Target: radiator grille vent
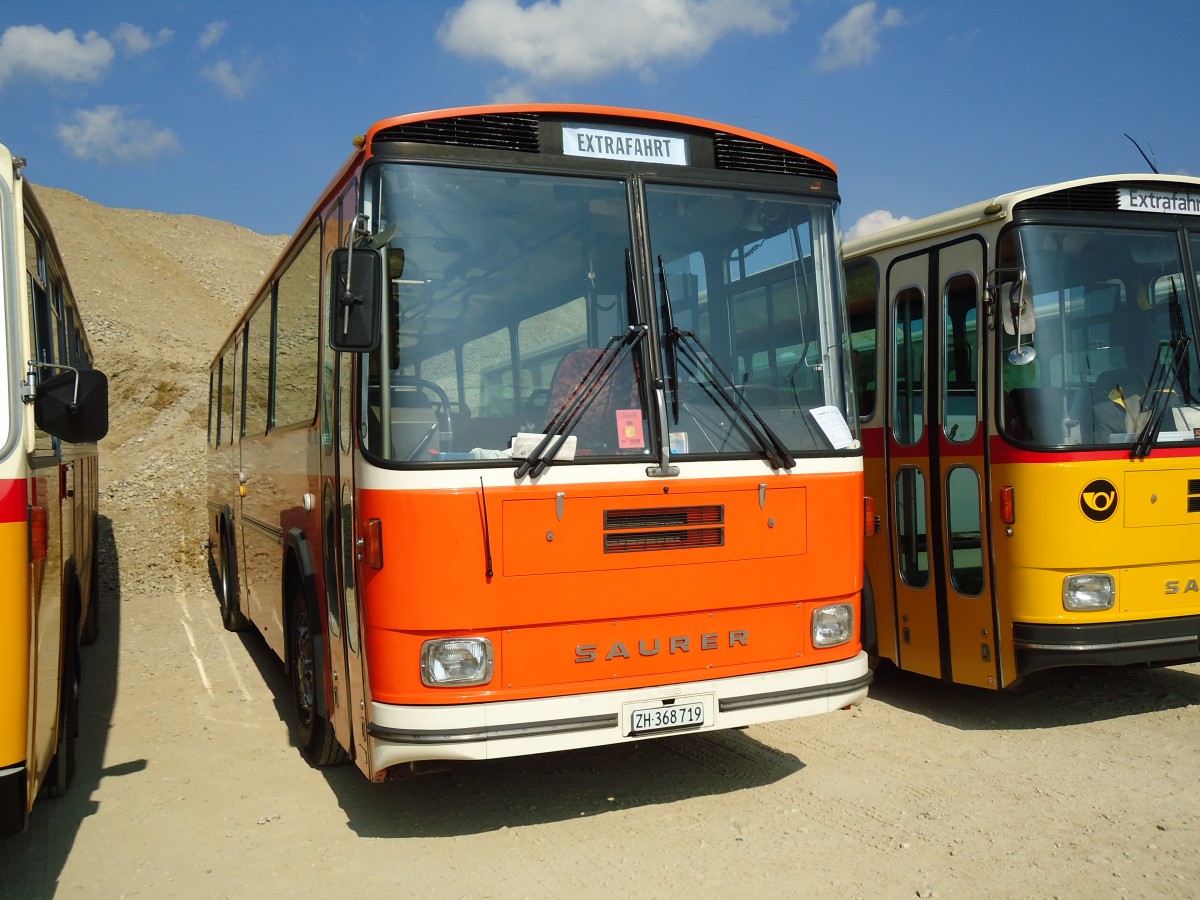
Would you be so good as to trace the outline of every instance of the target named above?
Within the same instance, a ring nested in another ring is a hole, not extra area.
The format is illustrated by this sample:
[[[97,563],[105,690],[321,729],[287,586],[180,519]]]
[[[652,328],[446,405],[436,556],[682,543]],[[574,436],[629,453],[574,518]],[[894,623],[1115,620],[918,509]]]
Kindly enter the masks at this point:
[[[723,524],[724,520],[724,507],[719,505],[708,506],[648,509],[614,510],[604,511],[604,530],[665,527],[676,527]]]
[[[1114,183],[1106,183],[1070,188],[1021,201],[1015,206],[1015,210],[1048,210],[1082,212],[1109,212],[1118,210],[1118,185]]]
[[[390,142],[405,142],[448,145],[483,149],[504,150],[532,153],[540,153],[537,116],[528,114],[486,114],[415,122],[384,129],[375,135],[373,143]]]
[[[689,549],[719,547],[724,545],[724,528],[698,528],[685,530],[670,530],[646,532],[622,532],[606,534],[604,538],[604,553],[636,552]]]
[[[720,169],[812,177],[836,181],[836,172],[830,167],[803,155],[766,145],[761,142],[720,132],[714,132],[713,138],[716,169]]]
[[[719,547],[724,545],[724,507],[718,504],[687,507],[606,510],[604,514],[604,553],[641,552]]]

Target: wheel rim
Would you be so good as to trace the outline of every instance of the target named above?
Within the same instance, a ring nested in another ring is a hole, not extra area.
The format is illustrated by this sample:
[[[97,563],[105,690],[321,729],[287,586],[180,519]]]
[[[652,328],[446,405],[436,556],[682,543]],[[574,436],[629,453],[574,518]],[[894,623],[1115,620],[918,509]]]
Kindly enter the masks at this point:
[[[315,690],[314,681],[313,640],[306,613],[302,610],[296,610],[294,658],[296,702],[301,726],[305,727],[312,723],[313,717]]]

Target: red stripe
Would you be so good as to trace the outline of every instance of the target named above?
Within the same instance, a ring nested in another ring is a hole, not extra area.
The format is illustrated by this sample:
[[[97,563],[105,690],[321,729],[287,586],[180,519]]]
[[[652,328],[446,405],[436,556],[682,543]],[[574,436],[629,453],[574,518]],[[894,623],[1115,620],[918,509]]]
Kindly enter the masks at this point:
[[[1109,461],[1122,460],[1128,462],[1130,458],[1130,447],[1126,445],[1112,449],[1080,451],[1035,451],[1015,447],[998,436],[992,436],[990,441],[991,461],[996,464],[1011,463],[1061,463],[1095,461]],[[1200,458],[1200,448],[1193,446],[1181,446],[1173,447],[1169,445],[1155,444],[1151,451],[1151,459],[1188,459],[1195,460]]]
[[[0,522],[6,522],[27,521],[28,515],[27,490],[25,479],[0,479]]]
[[[991,435],[989,442],[992,464],[1029,463],[1068,463],[1073,462],[1129,460],[1130,449],[1128,445],[1108,449],[1071,451],[1065,450],[1030,450],[1014,446],[998,435]],[[864,428],[862,434],[865,456],[869,459],[882,457],[888,433],[882,427]],[[1200,449],[1195,446],[1176,446],[1157,444],[1152,448],[1151,458],[1200,460]],[[889,448],[892,458],[899,460],[923,459],[929,456],[927,441],[915,445]],[[981,453],[982,449],[981,437],[977,435],[972,441],[959,445],[942,444],[943,451],[963,456]]]

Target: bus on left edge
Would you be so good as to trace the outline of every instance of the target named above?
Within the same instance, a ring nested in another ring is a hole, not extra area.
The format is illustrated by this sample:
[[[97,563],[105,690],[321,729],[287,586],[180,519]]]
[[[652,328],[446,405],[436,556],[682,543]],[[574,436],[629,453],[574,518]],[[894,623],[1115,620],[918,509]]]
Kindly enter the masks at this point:
[[[74,775],[81,672],[79,647],[97,640],[99,622],[97,562],[98,504],[98,443],[108,428],[107,378],[92,367],[92,354],[67,275],[47,219],[22,173],[25,161],[0,145],[0,417],[0,838],[24,831],[33,803],[41,790],[54,796],[65,790]]]

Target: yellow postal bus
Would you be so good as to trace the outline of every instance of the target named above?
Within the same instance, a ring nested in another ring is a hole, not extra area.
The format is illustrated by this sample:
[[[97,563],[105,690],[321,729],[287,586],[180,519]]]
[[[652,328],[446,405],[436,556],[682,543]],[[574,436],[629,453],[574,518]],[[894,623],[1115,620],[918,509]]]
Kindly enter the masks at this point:
[[[75,768],[74,747],[81,677],[79,645],[95,641],[98,631],[96,556],[98,482],[96,443],[107,431],[107,380],[92,368],[88,340],[48,223],[22,173],[25,162],[0,145],[0,291],[3,313],[0,323],[0,838],[22,831],[35,798],[43,787],[54,794],[66,789]]]
[[[1126,174],[1087,179],[1013,192],[846,243],[844,254],[869,495],[875,498],[879,534],[866,541],[868,644],[899,667],[956,682],[1000,689],[1041,668],[1077,665],[1172,664],[1200,659],[1200,361],[1197,355],[1197,264],[1200,260],[1200,179]]]

